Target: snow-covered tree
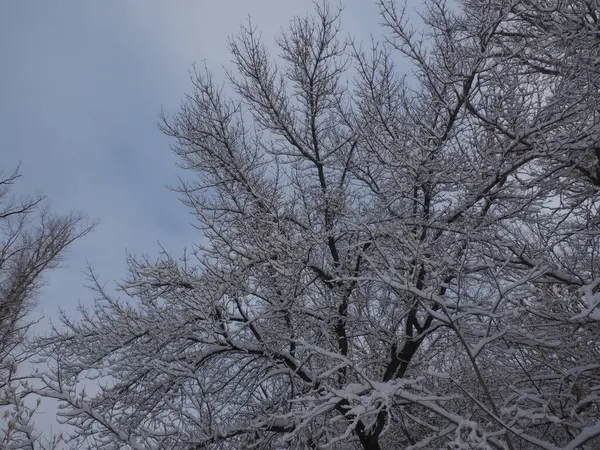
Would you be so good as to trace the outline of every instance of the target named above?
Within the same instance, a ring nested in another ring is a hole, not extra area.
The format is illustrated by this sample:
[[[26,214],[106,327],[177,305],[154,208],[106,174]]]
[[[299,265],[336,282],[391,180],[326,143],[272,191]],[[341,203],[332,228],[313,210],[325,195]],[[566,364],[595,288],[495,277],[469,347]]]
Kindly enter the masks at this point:
[[[26,333],[32,322],[28,317],[42,283],[44,274],[58,265],[67,247],[75,240],[89,231],[90,227],[84,225],[81,216],[74,214],[63,216],[52,215],[42,196],[19,197],[12,194],[13,185],[21,175],[18,169],[8,174],[0,172],[0,415],[0,448],[38,449],[43,445],[33,427],[32,416],[36,408],[27,406],[25,399],[30,391],[23,383],[23,373],[18,373],[18,366],[31,356],[24,344]],[[53,446],[56,442],[48,444]]]
[[[96,303],[39,344],[45,357],[53,360],[39,393],[62,401],[61,419],[74,427],[73,446],[103,449],[300,449],[309,448],[406,449],[591,449],[600,447],[600,210],[600,64],[600,8],[596,0],[465,0],[451,7],[440,0],[427,1],[424,32],[411,30],[407,15],[390,0],[378,2],[388,39],[365,48],[342,37],[338,11],[323,4],[312,17],[294,19],[278,41],[278,57],[271,56],[250,23],[229,43],[235,66],[223,86],[207,70],[194,73],[194,88],[175,116],[163,118],[162,130],[174,140],[173,149],[185,169],[195,175],[178,190],[196,219],[200,242],[178,259],[163,251],[157,259],[131,257],[119,298],[96,283]],[[396,64],[411,63],[406,79]]]

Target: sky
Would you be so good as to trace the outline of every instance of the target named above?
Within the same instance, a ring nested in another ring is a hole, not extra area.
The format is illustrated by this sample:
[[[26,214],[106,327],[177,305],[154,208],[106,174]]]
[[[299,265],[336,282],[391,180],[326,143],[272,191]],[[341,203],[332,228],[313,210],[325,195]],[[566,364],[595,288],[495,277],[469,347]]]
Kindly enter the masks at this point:
[[[189,71],[193,63],[204,63],[220,78],[223,65],[231,66],[226,41],[251,16],[268,45],[296,14],[305,14],[314,8],[309,0],[113,0],[91,1],[70,0],[50,1],[0,1],[0,166],[8,171],[20,163],[23,176],[16,186],[15,193],[26,194],[42,192],[49,198],[52,211],[59,214],[78,211],[99,224],[93,232],[72,245],[61,268],[52,272],[39,296],[36,314],[44,316],[35,331],[41,333],[48,329],[48,320],[56,320],[59,309],[74,317],[77,304],[92,305],[94,296],[86,289],[85,267],[88,262],[109,287],[125,275],[125,253],[158,255],[158,242],[177,257],[185,246],[201,239],[197,231],[189,225],[193,218],[166,187],[177,185],[178,176],[183,175],[169,149],[169,139],[161,135],[156,125],[160,111],[176,112],[181,98],[190,90]],[[377,10],[374,0],[346,0],[342,17],[345,31],[368,43],[370,33],[379,34]]]
[[[53,212],[65,213],[75,209],[98,223],[97,229],[71,247],[63,268],[52,273],[39,300],[38,311],[52,319],[60,307],[70,312],[79,302],[89,304],[91,295],[84,289],[86,261],[107,283],[124,275],[125,252],[156,254],[159,242],[175,254],[199,237],[189,224],[192,217],[165,186],[174,186],[182,172],[175,165],[176,159],[169,149],[169,141],[156,127],[160,111],[175,112],[182,96],[191,89],[189,71],[193,63],[204,63],[219,76],[231,60],[226,42],[250,16],[269,44],[295,14],[305,14],[313,9],[313,2],[305,0],[188,0],[154,1],[134,0],[72,1],[62,0],[58,2],[21,0],[17,2],[0,2],[0,52],[3,68],[0,72],[0,165],[8,170],[20,163],[23,175],[17,186],[18,193],[43,192],[49,198]],[[344,3],[344,30],[367,40],[379,22],[373,0],[349,0]]]

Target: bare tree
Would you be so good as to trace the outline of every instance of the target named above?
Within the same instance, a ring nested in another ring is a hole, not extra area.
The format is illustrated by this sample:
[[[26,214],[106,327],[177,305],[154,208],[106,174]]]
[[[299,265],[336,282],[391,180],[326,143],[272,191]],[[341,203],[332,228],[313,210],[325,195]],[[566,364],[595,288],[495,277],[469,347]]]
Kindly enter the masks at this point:
[[[27,319],[43,280],[43,275],[50,269],[57,267],[66,249],[74,240],[88,232],[90,228],[83,225],[82,217],[74,214],[67,216],[55,216],[50,213],[42,196],[30,197],[15,197],[11,192],[13,185],[20,176],[18,169],[8,175],[0,173],[0,407],[3,407],[3,425],[0,429],[0,448],[38,448],[36,442],[38,437],[32,428],[31,418],[34,410],[25,405],[24,400],[27,393],[21,384],[23,375],[18,373],[18,364],[26,360],[29,355],[23,345],[26,333],[32,322]]]
[[[314,17],[294,19],[278,41],[279,59],[272,59],[251,23],[230,44],[236,70],[227,75],[231,98],[206,70],[193,74],[194,91],[185,99],[180,112],[161,124],[184,168],[198,175],[179,189],[185,205],[192,209],[204,242],[176,260],[164,250],[156,261],[130,257],[128,279],[119,285],[126,299],[113,296],[96,281],[97,302],[76,321],[64,317],[65,328],[39,343],[54,365],[39,378],[46,385],[38,392],[63,402],[62,420],[75,427],[73,446],[106,449],[360,448],[365,450],[418,448],[487,449],[593,449],[600,445],[599,285],[600,77],[597,55],[600,32],[598,5],[595,1],[464,0],[456,11],[440,0],[429,1],[423,34],[409,28],[407,16],[390,0],[378,3],[388,38],[366,50],[340,37],[339,11],[320,5]],[[399,56],[412,65],[413,77],[407,82],[395,66]],[[81,390],[82,381],[101,380],[92,395]]]

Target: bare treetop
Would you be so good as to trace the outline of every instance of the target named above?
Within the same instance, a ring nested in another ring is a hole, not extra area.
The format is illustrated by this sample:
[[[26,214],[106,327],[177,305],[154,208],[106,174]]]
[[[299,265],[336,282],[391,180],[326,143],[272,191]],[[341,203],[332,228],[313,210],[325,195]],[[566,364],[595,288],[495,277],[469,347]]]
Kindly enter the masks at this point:
[[[0,424],[0,448],[26,448],[37,449],[41,443],[32,428],[31,419],[34,410],[26,407],[24,401],[29,391],[26,386],[19,385],[23,375],[17,372],[18,364],[26,360],[30,355],[25,348],[26,332],[32,323],[28,316],[34,304],[45,273],[59,265],[66,249],[73,241],[87,233],[91,228],[85,225],[81,215],[56,216],[51,214],[43,196],[19,197],[12,194],[13,185],[21,176],[18,168],[9,174],[0,173],[0,407],[4,407],[5,415],[1,418],[8,425]]]
[[[318,449],[592,449],[600,446],[599,347],[599,242],[600,130],[598,123],[600,76],[596,56],[600,33],[598,6],[593,0],[573,2],[466,0],[455,11],[440,1],[429,1],[423,35],[410,28],[409,18],[390,0],[378,2],[388,39],[367,49],[343,37],[339,10],[319,5],[312,17],[295,19],[277,41],[278,53],[271,56],[250,23],[229,43],[236,70],[227,75],[232,98],[207,70],[193,73],[193,88],[177,114],[161,123],[183,168],[195,176],[178,189],[184,204],[192,210],[202,243],[176,259],[163,250],[157,259],[130,257],[128,279],[121,284],[122,298],[113,297],[96,282],[97,303],[79,319],[63,318],[67,328],[39,342],[44,355],[54,362],[38,393],[62,401],[61,419],[74,427],[72,446],[105,449]],[[412,64],[410,84],[394,63],[400,55]],[[94,379],[99,389],[88,395],[80,387]]]

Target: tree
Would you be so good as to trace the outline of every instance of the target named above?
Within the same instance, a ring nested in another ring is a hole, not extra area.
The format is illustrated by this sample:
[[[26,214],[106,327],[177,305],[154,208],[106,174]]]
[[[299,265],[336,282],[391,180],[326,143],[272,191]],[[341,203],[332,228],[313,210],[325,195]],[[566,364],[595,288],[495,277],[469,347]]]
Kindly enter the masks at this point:
[[[28,391],[22,383],[24,375],[17,372],[18,365],[31,357],[23,344],[32,321],[27,319],[46,272],[58,266],[67,247],[75,240],[88,232],[91,227],[85,226],[80,215],[56,216],[51,214],[42,196],[17,198],[11,194],[12,187],[21,175],[18,169],[7,175],[0,172],[0,402],[6,427],[0,427],[0,448],[39,448],[38,436],[33,430],[31,420],[34,411],[24,403]]]
[[[184,168],[197,176],[177,190],[196,218],[203,241],[178,259],[163,250],[157,259],[129,257],[129,277],[120,286],[122,297],[113,296],[94,278],[97,301],[77,319],[63,318],[66,328],[38,343],[54,364],[38,393],[63,402],[62,420],[74,427],[73,445],[102,449],[355,448],[366,450],[420,448],[537,449],[592,449],[600,445],[599,287],[600,83],[597,55],[600,33],[598,5],[595,1],[464,0],[456,11],[440,0],[428,1],[423,35],[412,29],[392,0],[380,0],[379,7],[388,38],[367,50],[340,37],[339,11],[318,5],[314,17],[296,18],[278,41],[279,59],[272,59],[251,23],[230,44],[236,71],[228,73],[228,91],[205,70],[193,74],[194,89],[175,116],[163,118],[161,129],[174,139],[173,149]],[[412,65],[413,77],[402,78],[395,64],[399,57]],[[90,395],[80,387],[87,380],[99,380]]]

